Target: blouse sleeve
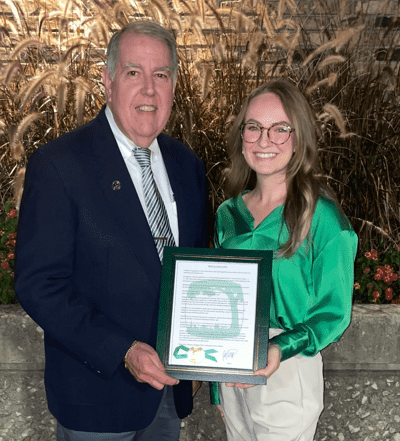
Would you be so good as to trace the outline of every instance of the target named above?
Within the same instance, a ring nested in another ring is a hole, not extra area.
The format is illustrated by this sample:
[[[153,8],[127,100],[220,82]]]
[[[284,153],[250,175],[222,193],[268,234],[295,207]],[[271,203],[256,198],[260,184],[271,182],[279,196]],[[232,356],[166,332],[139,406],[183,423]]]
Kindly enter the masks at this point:
[[[357,248],[357,237],[353,230],[345,230],[338,233],[331,241],[327,243],[318,255],[313,263],[312,270],[313,295],[310,301],[310,306],[303,320],[299,323],[294,325],[292,329],[275,337],[270,341],[280,346],[282,352],[282,361],[298,354],[310,357],[315,355],[331,343],[339,339],[350,323],[352,303],[352,295],[354,279],[354,261]]]
[[[210,401],[212,405],[220,405],[220,398],[219,394],[218,383],[216,382],[211,382],[209,383],[210,395]]]

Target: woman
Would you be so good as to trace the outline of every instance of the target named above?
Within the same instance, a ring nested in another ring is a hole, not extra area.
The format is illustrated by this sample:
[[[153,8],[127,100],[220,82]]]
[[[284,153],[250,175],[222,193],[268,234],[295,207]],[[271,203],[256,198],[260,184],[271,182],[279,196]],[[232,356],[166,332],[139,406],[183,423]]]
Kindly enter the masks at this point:
[[[316,175],[317,147],[314,116],[305,98],[295,86],[285,81],[279,80],[262,85],[249,95],[233,125],[229,139],[231,166],[227,175],[228,194],[235,196],[218,207],[216,222],[216,247],[228,248],[274,250],[273,273],[273,292],[270,315],[270,339],[268,351],[268,365],[254,374],[268,377],[266,386],[256,386],[228,383],[219,385],[219,394],[227,428],[228,440],[309,441],[313,439],[318,419],[323,407],[323,377],[320,350],[338,339],[350,323],[353,279],[353,268],[357,245],[357,236],[329,190]]]

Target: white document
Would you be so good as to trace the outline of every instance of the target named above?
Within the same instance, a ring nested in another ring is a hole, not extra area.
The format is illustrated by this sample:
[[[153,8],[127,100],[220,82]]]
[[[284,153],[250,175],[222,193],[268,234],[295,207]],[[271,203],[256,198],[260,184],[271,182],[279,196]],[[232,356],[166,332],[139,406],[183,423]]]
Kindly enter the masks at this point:
[[[254,262],[247,263],[223,261],[177,260],[175,269],[174,298],[168,363],[169,365],[242,369],[253,370],[256,308],[257,296],[258,264]]]

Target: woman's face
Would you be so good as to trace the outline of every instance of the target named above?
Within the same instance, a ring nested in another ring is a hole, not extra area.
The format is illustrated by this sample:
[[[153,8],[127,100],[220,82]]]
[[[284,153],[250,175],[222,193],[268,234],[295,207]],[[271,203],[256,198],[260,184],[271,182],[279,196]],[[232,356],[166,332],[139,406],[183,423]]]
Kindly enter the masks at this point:
[[[249,167],[257,173],[257,177],[264,176],[281,176],[285,177],[288,164],[295,150],[295,138],[294,133],[290,133],[289,129],[292,128],[292,124],[286,113],[278,96],[272,93],[265,93],[253,99],[250,103],[244,120],[243,139],[242,145],[244,157]],[[264,128],[259,139],[254,142],[247,142],[246,139],[255,139],[260,132],[260,128]],[[278,143],[283,142],[282,144],[274,144],[269,138]],[[268,136],[268,129],[273,126],[269,132],[271,136]]]

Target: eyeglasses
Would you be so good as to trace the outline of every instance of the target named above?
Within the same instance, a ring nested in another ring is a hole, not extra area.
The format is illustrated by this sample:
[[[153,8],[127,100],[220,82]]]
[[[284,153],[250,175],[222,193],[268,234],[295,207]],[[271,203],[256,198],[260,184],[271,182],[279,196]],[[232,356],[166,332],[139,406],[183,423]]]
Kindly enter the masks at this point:
[[[252,122],[248,122],[241,125],[241,133],[242,139],[246,142],[250,143],[254,143],[258,141],[261,137],[264,130],[267,130],[267,137],[273,144],[278,145],[283,144],[288,141],[291,135],[291,133],[296,130],[284,123],[276,123],[268,128],[260,126],[257,124]]]

